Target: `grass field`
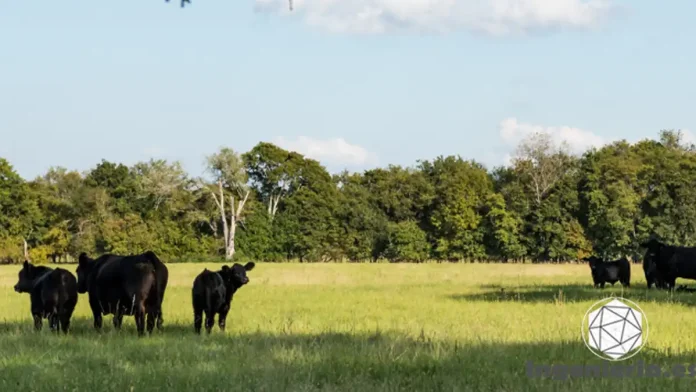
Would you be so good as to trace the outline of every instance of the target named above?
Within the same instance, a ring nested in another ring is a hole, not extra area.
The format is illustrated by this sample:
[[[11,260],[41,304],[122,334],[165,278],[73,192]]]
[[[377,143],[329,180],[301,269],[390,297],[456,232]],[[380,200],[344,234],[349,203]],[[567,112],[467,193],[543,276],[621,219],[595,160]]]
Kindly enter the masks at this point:
[[[169,264],[170,280],[164,304],[164,332],[137,339],[133,318],[125,318],[122,333],[115,333],[108,315],[102,335],[94,332],[86,295],[80,297],[69,336],[52,336],[45,323],[43,332],[35,333],[30,317],[28,295],[13,292],[19,266],[0,266],[0,391],[199,391],[370,391],[517,391],[524,390],[615,391],[694,390],[696,377],[661,379],[637,378],[628,379],[590,378],[559,380],[528,377],[525,366],[528,359],[538,364],[599,364],[604,363],[585,348],[580,335],[580,324],[589,305],[613,293],[636,302],[646,313],[649,323],[648,345],[637,355],[622,364],[643,362],[664,365],[696,363],[696,294],[646,291],[641,266],[633,266],[633,289],[592,289],[587,265],[420,264],[259,264],[249,275],[251,283],[236,293],[225,334],[215,327],[211,336],[193,334],[190,289],[194,276],[210,264]]]

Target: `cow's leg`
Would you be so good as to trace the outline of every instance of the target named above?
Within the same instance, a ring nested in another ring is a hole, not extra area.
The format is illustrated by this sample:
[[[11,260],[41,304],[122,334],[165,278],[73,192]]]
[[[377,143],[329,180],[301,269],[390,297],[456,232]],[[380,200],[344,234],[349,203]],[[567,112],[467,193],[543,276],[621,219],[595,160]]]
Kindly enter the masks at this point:
[[[99,332],[100,332],[102,328],[103,322],[102,314],[98,311],[94,311],[93,313],[94,323],[94,328]]]
[[[38,313],[33,313],[34,324],[36,332],[37,331],[41,331],[42,327],[42,322],[43,316],[42,314],[37,312]]]
[[[218,318],[218,322],[220,330],[223,332],[225,331],[226,323],[226,319],[228,315],[228,313],[230,309],[229,307],[224,307],[220,312]]]
[[[202,310],[198,309],[194,309],[194,327],[195,333],[200,334],[202,325],[203,318],[203,314]]]
[[[117,306],[114,312],[113,317],[113,323],[114,327],[117,331],[121,330],[123,318],[124,315],[122,310],[121,310],[120,306]]]
[[[93,315],[94,323],[94,327],[97,332],[101,332],[102,327],[103,323],[101,303],[97,299],[90,298],[90,307],[92,311]]]
[[[147,316],[147,321],[146,326],[148,334],[150,334],[151,335],[155,325],[158,312],[156,309],[152,310],[153,309],[148,309]]]
[[[601,283],[600,284],[600,288],[603,289],[605,288],[605,284],[607,283],[603,282]]]
[[[144,335],[145,325],[145,313],[143,309],[137,309],[135,312],[135,319],[136,323],[137,331],[139,337]]]
[[[50,327],[52,332],[56,332],[56,333],[60,331],[59,324],[59,316],[57,312],[53,312],[49,317]]]
[[[210,334],[214,325],[214,322],[215,312],[211,310],[206,310],[205,313],[206,318],[205,323],[205,327],[208,334]]]
[[[72,310],[63,310],[63,311],[60,315],[60,325],[62,330],[65,335],[69,332],[71,316],[72,316]]]
[[[159,305],[156,314],[156,328],[159,330],[161,330],[163,325],[163,313],[161,309],[161,305]]]

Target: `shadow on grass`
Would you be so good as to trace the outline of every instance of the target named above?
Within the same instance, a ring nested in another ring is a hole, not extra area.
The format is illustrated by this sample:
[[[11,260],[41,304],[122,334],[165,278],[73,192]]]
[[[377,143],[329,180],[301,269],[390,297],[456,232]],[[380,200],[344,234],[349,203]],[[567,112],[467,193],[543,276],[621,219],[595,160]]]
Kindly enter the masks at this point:
[[[619,391],[654,391],[656,387],[679,391],[692,391],[696,370],[683,380],[632,378],[621,380],[589,376],[585,378],[568,380],[530,377],[527,366],[528,360],[537,365],[565,364],[570,365],[582,364],[601,365],[605,363],[589,352],[581,341],[536,343],[459,343],[416,338],[396,333],[378,332],[355,334],[330,332],[307,334],[249,332],[196,336],[184,325],[170,325],[165,333],[139,339],[131,334],[96,333],[87,329],[90,320],[79,319],[74,334],[58,338],[49,334],[28,332],[25,325],[3,324],[0,339],[1,390],[55,390],[57,386],[64,390],[165,391],[211,390],[230,391],[373,391],[436,391],[512,391],[523,390],[554,391],[559,390],[592,391],[609,389]],[[636,364],[641,361],[666,367],[676,363],[690,364],[696,362],[696,352],[673,357],[648,347],[626,364]]]
[[[620,284],[613,286],[608,285],[603,289],[595,288],[590,285],[576,284],[569,285],[565,284],[551,285],[534,285],[511,286],[497,285],[482,285],[483,292],[451,295],[450,299],[465,301],[506,302],[551,303],[567,303],[593,301],[598,301],[611,296],[622,297],[631,300],[651,301],[675,303],[691,306],[696,306],[696,294],[682,291],[671,292],[643,287],[622,288]]]

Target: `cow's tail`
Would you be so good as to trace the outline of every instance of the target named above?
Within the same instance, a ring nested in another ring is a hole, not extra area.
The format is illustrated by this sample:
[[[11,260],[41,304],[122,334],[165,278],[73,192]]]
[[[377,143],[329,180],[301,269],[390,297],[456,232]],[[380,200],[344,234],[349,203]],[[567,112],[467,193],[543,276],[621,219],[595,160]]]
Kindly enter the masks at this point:
[[[630,282],[631,276],[631,263],[627,260],[626,259],[626,263],[628,267],[628,271],[627,275]]]
[[[156,306],[155,315],[157,328],[161,330],[163,323],[162,303],[164,299],[165,290],[168,283],[168,270],[164,264],[157,256],[154,252],[149,250],[142,254],[153,266],[155,270],[156,282],[156,290],[157,292],[155,296],[156,302]]]
[[[623,269],[625,269],[625,276],[624,281],[621,281],[622,285],[630,286],[631,276],[631,264],[628,259],[624,257],[621,261],[623,265]]]
[[[206,286],[205,291],[205,309],[206,313],[211,314],[212,314],[213,305],[212,290]]]

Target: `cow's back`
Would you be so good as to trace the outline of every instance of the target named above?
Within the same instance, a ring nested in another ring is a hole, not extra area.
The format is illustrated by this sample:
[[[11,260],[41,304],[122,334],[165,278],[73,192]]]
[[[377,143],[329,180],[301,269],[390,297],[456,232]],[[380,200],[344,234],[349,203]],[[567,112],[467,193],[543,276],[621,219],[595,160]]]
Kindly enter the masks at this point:
[[[109,313],[113,312],[115,306],[135,301],[135,297],[156,297],[156,274],[154,266],[150,261],[140,255],[134,256],[124,256],[106,255],[97,260],[98,264],[94,279],[93,290],[97,300],[103,303],[102,307]]]
[[[681,248],[679,252],[675,252],[668,264],[670,265],[670,272],[674,273],[676,277],[691,279],[696,279],[696,248]]]
[[[224,303],[226,289],[222,277],[216,272],[206,270],[202,272],[195,278],[192,290],[192,297],[194,305],[194,308],[217,311]]]
[[[66,307],[72,310],[76,305],[78,296],[77,289],[77,282],[75,276],[67,270],[61,268],[57,268],[41,278],[37,285],[38,294],[42,303],[42,307],[48,312],[57,311]]]
[[[76,305],[78,298],[77,285],[77,281],[75,276],[67,270],[60,268],[56,268],[53,273],[53,277],[52,281],[55,285],[55,289],[58,293],[58,297],[59,307],[72,310]]]

